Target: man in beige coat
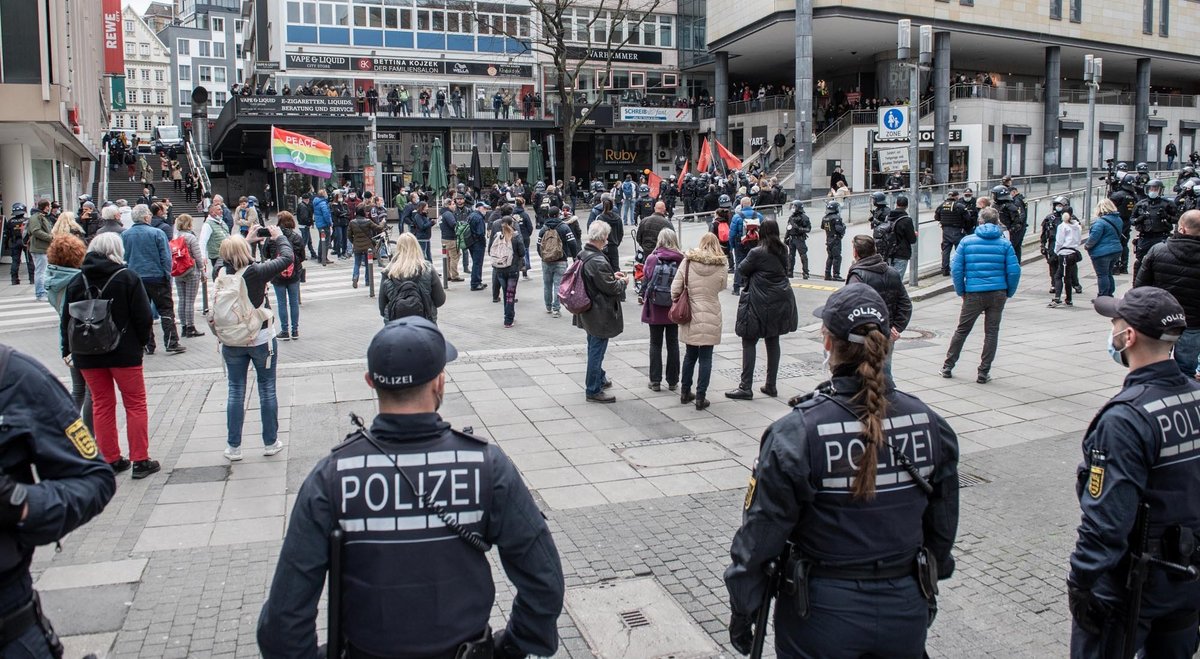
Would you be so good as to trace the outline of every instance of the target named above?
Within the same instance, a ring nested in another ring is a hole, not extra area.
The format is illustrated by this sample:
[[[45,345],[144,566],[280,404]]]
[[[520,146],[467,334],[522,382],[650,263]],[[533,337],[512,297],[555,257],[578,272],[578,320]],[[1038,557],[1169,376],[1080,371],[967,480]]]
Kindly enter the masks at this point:
[[[709,406],[706,396],[711,371],[713,347],[721,342],[723,322],[719,294],[728,284],[727,260],[715,233],[705,233],[698,247],[687,253],[672,283],[672,299],[679,300],[686,282],[691,318],[690,322],[679,325],[679,337],[686,347],[681,376],[681,403],[695,402],[697,411]],[[699,371],[694,396],[692,392],[693,374],[698,361]]]

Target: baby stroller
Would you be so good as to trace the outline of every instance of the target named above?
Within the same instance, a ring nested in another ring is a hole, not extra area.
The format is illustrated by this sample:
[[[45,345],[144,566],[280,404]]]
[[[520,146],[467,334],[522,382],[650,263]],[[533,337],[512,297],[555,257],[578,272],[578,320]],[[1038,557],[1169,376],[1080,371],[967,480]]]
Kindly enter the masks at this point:
[[[644,265],[646,256],[642,248],[639,246],[636,251],[635,256],[635,261],[633,269],[634,286],[639,305],[643,303],[644,276]]]

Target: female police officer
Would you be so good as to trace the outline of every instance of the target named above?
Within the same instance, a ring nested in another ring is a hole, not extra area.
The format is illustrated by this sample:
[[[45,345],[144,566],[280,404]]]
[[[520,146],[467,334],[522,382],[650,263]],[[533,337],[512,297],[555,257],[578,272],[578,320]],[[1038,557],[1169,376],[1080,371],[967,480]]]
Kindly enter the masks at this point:
[[[915,397],[896,391],[883,370],[890,349],[888,311],[881,297],[867,285],[855,283],[838,290],[814,314],[823,320],[823,339],[833,377],[797,403],[793,411],[767,428],[745,500],[743,523],[731,543],[732,564],[724,574],[731,598],[730,641],[739,652],[749,654],[758,610],[770,600],[769,563],[783,568],[775,625],[777,655],[782,658],[922,657],[937,579],[949,578],[955,566],[951,554],[958,519],[957,438],[943,419]],[[775,563],[787,549],[789,557]]]

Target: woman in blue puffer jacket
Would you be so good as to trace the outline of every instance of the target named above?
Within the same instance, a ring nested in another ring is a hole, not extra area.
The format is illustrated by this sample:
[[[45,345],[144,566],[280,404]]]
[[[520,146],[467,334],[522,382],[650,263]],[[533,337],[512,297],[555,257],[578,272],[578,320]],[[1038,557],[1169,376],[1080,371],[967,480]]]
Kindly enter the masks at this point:
[[[1103,199],[1096,205],[1095,214],[1085,246],[1091,258],[1097,276],[1099,296],[1113,296],[1115,292],[1114,266],[1122,251],[1122,221],[1114,203],[1107,199]]]

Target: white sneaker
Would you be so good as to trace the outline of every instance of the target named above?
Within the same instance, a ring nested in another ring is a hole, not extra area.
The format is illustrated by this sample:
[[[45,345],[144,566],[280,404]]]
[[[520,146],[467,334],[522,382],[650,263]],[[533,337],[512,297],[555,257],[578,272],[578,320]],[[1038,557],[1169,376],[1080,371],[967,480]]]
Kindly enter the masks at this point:
[[[277,440],[271,444],[264,447],[263,455],[267,456],[272,456],[280,452],[284,447],[284,445],[282,441]]]
[[[224,456],[231,461],[238,461],[242,460],[242,455],[240,447],[227,446],[224,452]]]

